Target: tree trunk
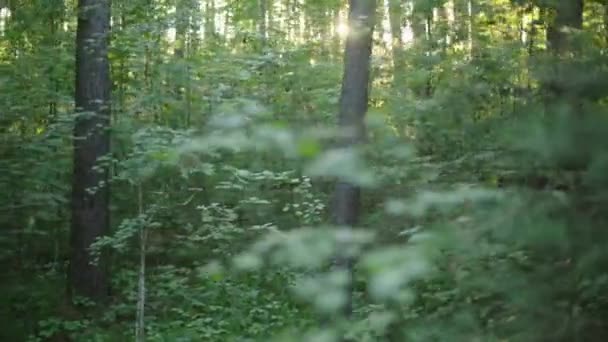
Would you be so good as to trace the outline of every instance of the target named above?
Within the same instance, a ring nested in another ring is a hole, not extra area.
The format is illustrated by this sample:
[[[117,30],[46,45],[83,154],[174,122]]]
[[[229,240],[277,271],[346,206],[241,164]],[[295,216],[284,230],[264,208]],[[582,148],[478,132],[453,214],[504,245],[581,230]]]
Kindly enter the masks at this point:
[[[214,39],[216,34],[215,17],[216,12],[215,9],[215,0],[206,0],[205,5],[205,16],[204,14],[205,22],[205,40],[209,40]]]
[[[107,297],[109,290],[108,278],[104,268],[103,259],[97,264],[92,264],[93,259],[89,248],[94,241],[108,232],[109,226],[109,199],[108,168],[107,161],[99,164],[100,158],[107,157],[110,151],[109,127],[110,123],[110,93],[111,87],[108,54],[110,19],[110,0],[79,0],[79,10],[76,43],[76,68],[75,97],[76,111],[81,114],[76,118],[74,130],[74,161],[72,199],[71,249],[68,291],[71,295],[78,295],[99,301]]]
[[[422,42],[426,40],[426,14],[414,6],[412,12],[409,17],[409,23],[411,27],[414,41],[418,43]]]
[[[392,41],[392,50],[394,70],[394,80],[395,78],[394,87],[399,88],[402,86],[403,70],[404,63],[403,58],[403,37],[402,39],[403,13],[402,2],[398,0],[389,0],[389,17]]]
[[[62,0],[56,1],[55,2],[49,12],[49,30],[50,34],[49,39],[49,48],[53,48],[59,46],[57,33],[59,24],[63,19],[64,15],[64,5]],[[56,77],[56,68],[54,63],[49,68],[48,72],[49,76],[50,97],[48,105],[49,122],[55,122],[57,115],[57,101],[59,89],[59,82]]]
[[[139,261],[138,284],[136,315],[135,342],[144,342],[146,338],[145,331],[145,315],[146,293],[146,257],[147,229],[142,222],[139,228],[140,257]],[[138,186],[138,213],[141,218],[144,214],[143,204],[143,186],[140,182]]]
[[[476,32],[475,31],[475,21],[477,14],[477,8],[476,4],[473,0],[469,0],[467,5],[468,9],[468,45],[469,53],[471,60],[477,56],[477,46],[475,36]]]
[[[572,43],[571,33],[567,32],[568,28],[581,29],[583,21],[583,0],[561,0],[554,5],[553,10],[553,20],[549,20],[547,31],[547,44],[550,51],[556,58],[552,74],[546,87],[548,98],[548,105],[556,101],[562,104],[568,104],[572,110],[579,106],[580,102],[577,98],[576,91],[570,83],[569,78],[569,74],[575,66],[572,63],[572,54],[575,53]]]
[[[603,24],[605,39],[605,44],[608,45],[608,1],[604,6]]]
[[[188,44],[190,56],[193,56],[197,54],[201,43],[201,28],[203,28],[203,34],[207,37],[205,32],[206,28],[207,23],[206,14],[207,8],[206,6],[203,13],[203,5],[201,0],[190,0],[191,12],[190,16],[189,29],[190,33],[189,44]],[[215,36],[215,25],[212,28],[213,35],[212,33],[211,36]],[[214,22],[215,16],[215,11],[211,15]]]
[[[554,7],[554,19],[549,24],[547,31],[547,40],[549,48],[556,54],[561,54],[568,51],[571,45],[569,41],[568,32],[564,32],[568,27],[578,29],[582,29],[583,13],[583,0],[559,0]]]
[[[187,110],[188,102],[187,96],[188,90],[189,68],[187,67],[188,63],[187,59],[190,53],[189,49],[192,36],[189,33],[191,18],[189,11],[191,11],[194,2],[189,0],[178,0],[176,11],[176,28],[175,50],[174,54],[175,60],[174,64],[175,70],[174,74],[170,76],[175,90],[175,98],[184,106],[183,111],[179,108],[182,115],[167,117],[167,123],[174,128],[181,126],[186,127],[189,120],[189,114]]]
[[[175,25],[175,47],[174,54],[176,58],[182,60],[185,56],[185,51],[186,47],[187,37],[186,37],[189,25],[188,6],[188,0],[178,0],[176,7],[175,18],[176,18]]]
[[[258,32],[260,44],[261,49],[265,48],[266,44],[267,36],[267,27],[266,23],[267,7],[267,0],[258,0],[259,11],[258,26]]]
[[[370,65],[375,9],[375,1],[365,0],[351,0],[348,22],[351,31],[348,36],[346,42],[344,62],[344,73],[340,101],[339,118],[338,122],[340,127],[348,133],[348,137],[341,140],[340,148],[351,148],[363,142],[365,138],[364,118],[368,107],[368,99],[370,75]],[[349,228],[354,226],[358,223],[360,200],[360,187],[345,181],[339,180],[336,186],[334,194],[333,220],[336,225]],[[343,258],[337,261],[337,267],[348,269],[352,273],[352,262]],[[345,307],[344,314],[349,317],[352,312],[352,300]]]

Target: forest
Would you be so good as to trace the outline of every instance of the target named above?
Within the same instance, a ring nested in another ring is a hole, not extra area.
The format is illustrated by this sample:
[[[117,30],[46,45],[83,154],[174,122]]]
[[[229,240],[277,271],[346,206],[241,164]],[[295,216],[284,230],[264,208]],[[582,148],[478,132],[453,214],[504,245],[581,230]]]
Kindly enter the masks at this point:
[[[0,341],[98,341],[457,342],[608,342],[608,230],[608,170],[608,0],[0,0]]]

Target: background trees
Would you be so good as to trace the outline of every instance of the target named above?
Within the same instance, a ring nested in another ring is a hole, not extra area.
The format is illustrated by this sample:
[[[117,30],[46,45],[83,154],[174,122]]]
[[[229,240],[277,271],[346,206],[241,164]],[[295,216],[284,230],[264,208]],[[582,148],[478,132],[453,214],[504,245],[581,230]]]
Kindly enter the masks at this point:
[[[35,2],[13,0],[0,2],[0,242],[3,269],[0,340],[133,340],[137,303],[145,303],[139,333],[149,340],[269,340],[324,340],[345,336],[355,340],[603,341],[606,331],[605,232],[608,186],[606,130],[606,4],[597,1],[457,0],[377,1],[371,45],[359,46],[360,58],[350,57],[348,43],[366,41],[348,22],[348,3],[335,0],[193,1],[138,0],[117,2],[83,1],[81,10],[73,0]],[[346,139],[335,123],[336,114],[361,129],[366,106],[366,143],[353,148],[335,148]],[[362,188],[357,219],[334,210],[336,185],[350,195]],[[63,296],[70,257],[70,226],[75,234],[70,287],[75,290],[72,302]],[[112,268],[106,282],[95,281],[100,268],[87,262],[100,254]],[[352,307],[352,317],[319,326],[320,317],[333,317],[346,306]],[[337,257],[352,260],[353,275],[330,266]],[[142,263],[145,267],[146,292],[137,287]],[[107,303],[95,305],[88,300],[105,296],[111,284]],[[103,47],[109,23],[111,45]],[[331,226],[337,223],[352,226],[347,231]],[[368,48],[370,75],[365,73]]]

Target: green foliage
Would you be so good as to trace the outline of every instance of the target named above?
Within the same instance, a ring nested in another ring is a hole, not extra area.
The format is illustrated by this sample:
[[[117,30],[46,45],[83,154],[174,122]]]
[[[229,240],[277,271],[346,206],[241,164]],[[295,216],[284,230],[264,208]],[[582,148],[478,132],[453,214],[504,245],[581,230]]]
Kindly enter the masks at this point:
[[[415,0],[401,4],[404,42],[393,42],[388,8],[378,10],[366,143],[356,148],[336,148],[334,142],[346,133],[334,127],[340,93],[344,38],[339,31],[346,12],[345,1],[267,1],[264,15],[257,1],[126,1],[113,3],[110,58],[113,79],[112,154],[99,162],[110,166],[112,233],[94,242],[93,251],[109,257],[113,285],[110,301],[98,307],[87,302],[67,303],[63,295],[69,250],[72,109],[76,1],[0,2],[11,13],[0,17],[0,263],[3,269],[0,341],[128,341],[133,339],[142,239],[146,264],[146,336],[148,341],[339,341],[344,337],[357,341],[605,341],[608,328],[601,318],[608,313],[607,243],[608,167],[606,80],[606,2],[586,1],[583,29],[562,28],[573,39],[562,56],[547,48],[547,31],[558,9],[547,1],[508,0],[448,1]],[[359,225],[353,228],[331,226],[334,182],[345,181],[362,187]],[[335,266],[346,260],[353,263],[353,273]],[[352,303],[353,315],[345,320],[340,313]],[[190,27],[177,33],[177,21]]]

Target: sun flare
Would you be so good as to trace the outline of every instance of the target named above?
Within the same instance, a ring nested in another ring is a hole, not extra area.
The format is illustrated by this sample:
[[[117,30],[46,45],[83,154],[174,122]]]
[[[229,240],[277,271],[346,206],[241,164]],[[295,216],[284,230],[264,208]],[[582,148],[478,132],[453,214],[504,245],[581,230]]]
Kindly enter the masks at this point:
[[[350,30],[348,24],[344,23],[339,23],[336,28],[336,32],[339,36],[343,38],[347,36]]]

